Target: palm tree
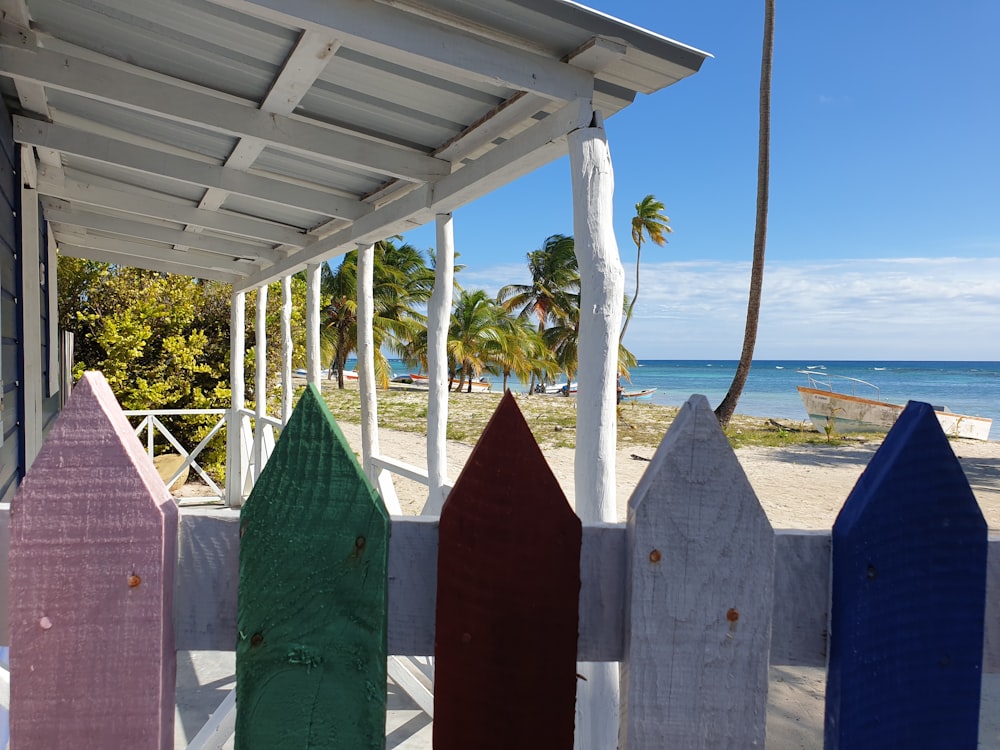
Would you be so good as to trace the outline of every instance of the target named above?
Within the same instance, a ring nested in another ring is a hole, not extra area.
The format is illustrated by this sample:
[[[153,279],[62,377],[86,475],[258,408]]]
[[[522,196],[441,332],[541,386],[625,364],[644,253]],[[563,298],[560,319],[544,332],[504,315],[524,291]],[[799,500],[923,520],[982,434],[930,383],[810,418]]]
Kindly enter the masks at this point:
[[[390,368],[382,350],[384,346],[396,353],[405,354],[411,342],[425,326],[425,317],[415,309],[428,300],[433,286],[433,271],[428,268],[420,252],[406,243],[397,247],[390,239],[375,245],[373,273],[375,368],[377,381],[384,387],[388,385]],[[337,271],[323,275],[323,292],[331,300],[325,310],[325,323],[322,337],[332,354],[331,369],[338,372],[338,387],[343,389],[343,371],[347,358],[357,349],[357,250],[346,254]]]
[[[448,345],[449,358],[455,363],[459,392],[467,376],[470,392],[473,377],[477,377],[492,364],[491,352],[495,352],[504,335],[503,311],[483,289],[470,291],[466,290],[461,291],[452,313]]]
[[[507,285],[499,290],[497,300],[506,311],[517,311],[520,317],[538,319],[538,332],[542,333],[550,324],[565,324],[578,302],[580,282],[573,237],[557,234],[547,238],[541,248],[526,254],[532,283]],[[532,373],[529,391],[533,393],[536,373]]]
[[[658,200],[651,194],[644,197],[639,203],[635,204],[635,215],[632,219],[632,238],[637,248],[635,283],[635,288],[633,296],[625,312],[625,318],[619,339],[622,342],[632,317],[633,309],[639,292],[641,248],[646,237],[660,247],[667,243],[665,235],[673,232],[668,223],[670,218],[662,214],[665,208],[663,203]]]
[[[541,335],[528,319],[504,313],[498,320],[502,333],[501,338],[495,342],[489,342],[489,358],[502,376],[502,391],[506,392],[509,377],[512,373],[523,382],[527,382],[534,372],[545,371],[548,375],[555,371],[552,365],[552,358]]]
[[[765,255],[769,190],[769,164],[771,73],[773,54],[774,20],[774,0],[765,0],[765,16],[759,94],[759,130],[757,191],[755,232],[749,296],[743,346],[737,368],[729,390],[723,400],[715,410],[715,414],[723,429],[729,424],[743,390],[751,367],[759,320]]]

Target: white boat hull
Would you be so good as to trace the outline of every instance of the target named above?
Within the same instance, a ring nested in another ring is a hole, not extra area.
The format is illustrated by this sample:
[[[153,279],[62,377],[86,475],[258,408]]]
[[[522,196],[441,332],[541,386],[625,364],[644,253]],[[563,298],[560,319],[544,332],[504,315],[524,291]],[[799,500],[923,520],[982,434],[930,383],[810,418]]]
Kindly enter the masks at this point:
[[[902,412],[903,406],[856,396],[799,386],[798,390],[810,419],[817,430],[823,434],[829,430],[837,434],[853,432],[887,432]],[[988,440],[992,421],[988,418],[955,414],[944,411],[934,411],[944,432],[950,437]]]

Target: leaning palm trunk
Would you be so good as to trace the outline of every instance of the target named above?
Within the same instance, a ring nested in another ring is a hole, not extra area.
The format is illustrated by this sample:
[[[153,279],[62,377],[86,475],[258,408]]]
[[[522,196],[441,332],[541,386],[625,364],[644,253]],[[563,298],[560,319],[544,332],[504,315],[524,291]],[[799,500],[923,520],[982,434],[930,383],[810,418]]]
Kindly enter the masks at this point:
[[[769,153],[771,74],[773,51],[774,21],[774,0],[765,0],[765,20],[760,82],[760,112],[756,221],[750,287],[743,347],[734,378],[728,392],[714,412],[722,428],[728,426],[744,388],[750,371],[757,334],[761,301],[766,239],[769,189]]]

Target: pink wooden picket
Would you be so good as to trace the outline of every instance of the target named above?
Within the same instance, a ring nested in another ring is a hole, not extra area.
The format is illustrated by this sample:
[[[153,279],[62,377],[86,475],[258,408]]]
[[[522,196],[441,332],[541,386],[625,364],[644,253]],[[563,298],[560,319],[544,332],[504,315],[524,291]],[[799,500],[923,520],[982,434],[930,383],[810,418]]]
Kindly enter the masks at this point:
[[[623,750],[652,750],[656,748],[706,749],[764,747],[774,572],[774,534],[705,397],[693,395],[680,411],[630,500],[627,520],[628,574],[625,605],[625,649],[621,678],[621,718],[619,747]]]
[[[443,506],[440,522],[435,650],[434,743],[435,750],[538,748],[571,750],[573,742],[582,527],[546,463],[510,392],[506,393]]]
[[[173,574],[176,558],[178,510],[101,374],[93,372],[83,375],[12,502],[10,559],[11,601],[11,745],[19,750],[50,750],[54,748],[127,748],[131,750],[170,750],[173,746],[176,662],[173,635]]]

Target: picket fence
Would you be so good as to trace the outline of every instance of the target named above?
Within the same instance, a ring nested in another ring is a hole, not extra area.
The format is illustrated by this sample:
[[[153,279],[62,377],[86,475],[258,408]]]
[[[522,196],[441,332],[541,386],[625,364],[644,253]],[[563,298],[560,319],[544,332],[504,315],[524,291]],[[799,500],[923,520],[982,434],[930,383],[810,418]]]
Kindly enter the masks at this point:
[[[992,539],[961,469],[929,406],[911,404],[875,455],[830,533],[772,530],[703,396],[684,405],[630,501],[627,524],[582,525],[570,508],[511,396],[506,395],[450,494],[440,519],[389,517],[316,390],[307,388],[242,511],[207,509],[179,512],[101,375],[88,372],[77,386],[10,508],[9,597],[0,597],[10,614],[12,748],[25,750],[71,747],[172,749],[176,649],[237,650],[236,748],[384,748],[386,662],[390,655],[435,656],[434,748],[571,748],[579,661],[621,661],[621,749],[763,747],[768,664],[828,665],[826,748],[975,748],[982,673],[1000,671],[1000,540]]]

